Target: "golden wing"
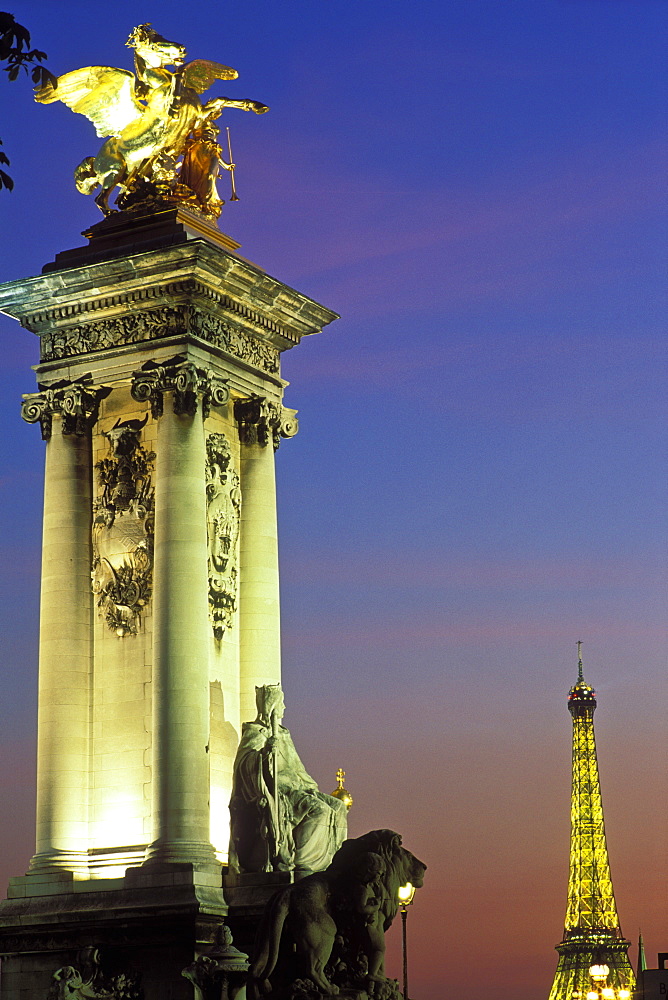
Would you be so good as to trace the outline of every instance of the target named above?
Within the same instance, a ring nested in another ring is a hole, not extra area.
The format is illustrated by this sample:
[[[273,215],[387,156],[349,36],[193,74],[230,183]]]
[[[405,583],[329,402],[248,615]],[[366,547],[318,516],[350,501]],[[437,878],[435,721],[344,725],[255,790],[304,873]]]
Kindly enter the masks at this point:
[[[129,123],[141,117],[146,108],[135,97],[135,77],[132,72],[104,66],[92,66],[73,71],[58,78],[56,85],[49,83],[36,89],[35,101],[46,104],[61,101],[74,111],[87,117],[93,124],[99,137],[119,135]]]
[[[238,78],[238,71],[224,65],[206,60],[198,59],[190,62],[183,67],[181,78],[184,84],[199,94],[203,93],[217,80],[229,80]]]

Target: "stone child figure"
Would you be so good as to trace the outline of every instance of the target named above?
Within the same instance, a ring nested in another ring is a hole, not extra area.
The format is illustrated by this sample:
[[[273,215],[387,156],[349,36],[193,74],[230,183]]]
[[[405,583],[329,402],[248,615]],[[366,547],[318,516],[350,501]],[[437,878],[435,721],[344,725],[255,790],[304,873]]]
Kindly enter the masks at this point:
[[[334,797],[320,792],[301,762],[289,732],[281,723],[285,708],[283,693],[279,684],[256,687],[257,719],[244,724],[234,766],[233,788],[230,805],[231,825],[230,865],[240,872],[293,871],[299,877],[326,868],[346,837],[347,811],[345,803]]]

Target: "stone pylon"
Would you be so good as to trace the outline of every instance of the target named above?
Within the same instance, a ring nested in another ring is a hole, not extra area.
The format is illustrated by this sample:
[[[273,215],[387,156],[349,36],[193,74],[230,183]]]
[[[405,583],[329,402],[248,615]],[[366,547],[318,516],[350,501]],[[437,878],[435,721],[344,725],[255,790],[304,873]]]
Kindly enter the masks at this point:
[[[144,999],[192,997],[192,988],[178,971],[197,959],[226,912],[220,872],[227,858],[232,767],[242,721],[255,717],[255,685],[280,682],[280,625],[274,454],[279,442],[297,431],[296,411],[284,408],[279,356],[336,318],[335,314],[271,277],[236,253],[237,245],[187,210],[168,209],[146,216],[117,213],[91,229],[88,246],[60,254],[42,275],[0,286],[0,308],[41,338],[37,391],[24,396],[23,417],[41,426],[46,451],[40,639],[36,850],[28,874],[12,880],[7,901],[0,906],[0,952],[10,955],[2,979],[2,1000],[44,996],[57,967],[76,964],[76,950],[93,945],[112,957],[113,971],[144,972]]]

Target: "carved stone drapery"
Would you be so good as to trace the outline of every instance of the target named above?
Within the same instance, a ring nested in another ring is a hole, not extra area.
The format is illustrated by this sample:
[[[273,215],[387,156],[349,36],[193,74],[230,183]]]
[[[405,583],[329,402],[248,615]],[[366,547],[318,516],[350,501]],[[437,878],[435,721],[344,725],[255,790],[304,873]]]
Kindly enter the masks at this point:
[[[74,382],[62,382],[57,385],[43,389],[36,393],[24,394],[21,409],[21,416],[27,423],[40,423],[42,438],[47,441],[51,436],[52,414],[59,413],[62,419],[62,433],[83,435],[95,421],[100,400],[108,393],[108,389],[91,388],[88,383]]]
[[[230,869],[239,873],[289,871],[304,873],[324,870],[347,836],[347,808],[339,798],[321,792],[301,761],[289,731],[280,724],[286,707],[280,683],[255,687],[257,714],[255,721],[243,723],[241,737],[234,762],[232,795],[230,801]]]
[[[231,627],[237,604],[237,554],[241,501],[240,479],[232,463],[232,457],[228,441],[221,432],[207,435],[206,445],[207,455],[207,468],[206,472],[209,592],[209,611],[215,637],[220,641],[225,631]]]
[[[157,419],[163,412],[163,396],[166,391],[174,391],[173,412],[178,415],[195,415],[200,398],[204,419],[209,415],[211,406],[223,406],[229,401],[229,389],[226,382],[214,375],[210,371],[198,368],[193,362],[182,362],[177,358],[171,363],[160,365],[150,362],[134,375],[130,391],[136,401],[150,401],[153,416]]]
[[[271,374],[278,374],[280,367],[280,352],[275,346],[249,335],[238,324],[203,310],[187,306],[180,308],[161,306],[156,308],[127,313],[79,325],[59,328],[41,335],[41,361],[50,361],[124,345],[182,335],[189,333],[237,357],[247,363]]]
[[[136,633],[140,615],[151,597],[153,562],[154,508],[154,493],[151,476],[155,454],[146,452],[140,443],[140,434],[147,421],[132,420],[119,421],[104,435],[109,442],[110,455],[95,466],[101,493],[94,502],[92,579],[94,592],[108,627],[120,637]]]
[[[295,436],[298,430],[297,410],[288,408],[259,396],[252,396],[247,398],[236,400],[234,406],[235,418],[238,424],[240,440],[244,444],[258,444],[264,448],[272,439],[274,450],[278,449],[281,438],[289,438]]]

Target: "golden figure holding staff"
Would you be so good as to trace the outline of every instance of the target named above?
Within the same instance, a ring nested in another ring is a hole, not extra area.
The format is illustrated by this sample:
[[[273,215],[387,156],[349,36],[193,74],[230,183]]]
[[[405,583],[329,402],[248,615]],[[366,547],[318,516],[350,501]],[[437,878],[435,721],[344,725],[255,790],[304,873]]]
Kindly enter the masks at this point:
[[[85,115],[95,126],[98,136],[108,138],[96,156],[87,157],[75,170],[76,187],[87,195],[100,188],[95,200],[104,215],[112,213],[108,198],[115,187],[120,189],[115,203],[121,209],[131,209],[162,201],[191,204],[209,218],[218,218],[223,203],[214,186],[220,164],[232,171],[235,165],[222,162],[214,121],[227,106],[261,114],[270,109],[257,101],[217,98],[202,104],[200,97],[215,80],[237,79],[237,70],[205,59],[185,63],[186,48],[162,37],[147,23],[132,30],[127,45],[135,50],[135,73],[111,67],[94,66],[75,70],[37,89],[35,99],[41,103],[63,102],[75,112]]]

